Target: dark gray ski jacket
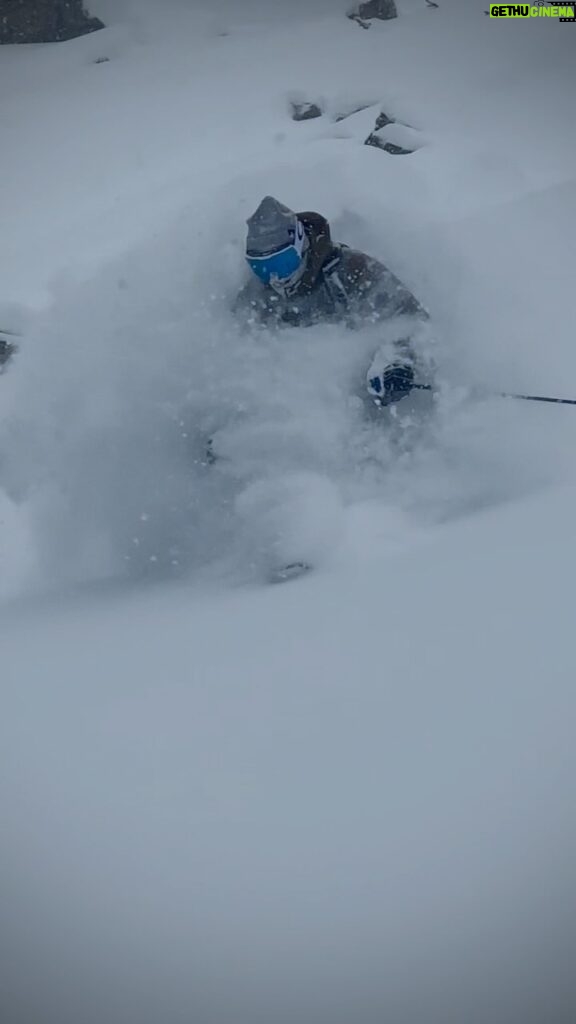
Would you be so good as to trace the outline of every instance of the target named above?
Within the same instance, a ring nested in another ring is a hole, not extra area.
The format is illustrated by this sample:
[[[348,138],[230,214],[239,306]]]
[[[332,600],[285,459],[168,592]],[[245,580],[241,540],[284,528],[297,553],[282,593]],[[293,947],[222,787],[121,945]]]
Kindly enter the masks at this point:
[[[354,327],[367,322],[372,323],[398,316],[413,317],[421,321],[428,318],[427,312],[396,276],[377,260],[349,247],[332,242],[328,221],[317,212],[301,212],[296,215],[304,225],[310,244],[307,270],[291,295],[280,295],[252,276],[237,297],[234,310],[248,324],[308,326],[320,322],[345,322]]]

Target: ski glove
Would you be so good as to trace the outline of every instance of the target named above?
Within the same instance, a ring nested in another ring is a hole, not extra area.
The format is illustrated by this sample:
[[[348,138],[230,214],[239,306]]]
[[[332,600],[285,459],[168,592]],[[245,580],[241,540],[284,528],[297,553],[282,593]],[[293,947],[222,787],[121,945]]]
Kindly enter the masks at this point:
[[[396,362],[387,366],[380,374],[368,379],[368,390],[378,405],[384,407],[395,403],[406,397],[412,389],[414,384],[414,371],[411,364]]]

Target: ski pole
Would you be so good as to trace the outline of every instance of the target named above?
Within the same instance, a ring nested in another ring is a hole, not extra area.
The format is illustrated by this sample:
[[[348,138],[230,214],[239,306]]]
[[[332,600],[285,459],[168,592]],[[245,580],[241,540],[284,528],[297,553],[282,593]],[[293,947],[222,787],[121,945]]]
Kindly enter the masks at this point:
[[[9,330],[1,329],[0,327],[0,334],[3,334],[7,336],[18,337],[22,337],[22,334],[19,332]]]
[[[569,405],[576,406],[576,400],[570,399],[546,396],[532,395],[509,393],[502,393],[501,397],[508,398],[539,402]]]
[[[556,397],[502,392],[504,393],[494,393],[496,397],[509,398],[530,401],[557,404],[569,405],[576,406],[576,399],[571,399]],[[432,385],[420,384],[414,384],[412,388],[420,390],[433,391]]]

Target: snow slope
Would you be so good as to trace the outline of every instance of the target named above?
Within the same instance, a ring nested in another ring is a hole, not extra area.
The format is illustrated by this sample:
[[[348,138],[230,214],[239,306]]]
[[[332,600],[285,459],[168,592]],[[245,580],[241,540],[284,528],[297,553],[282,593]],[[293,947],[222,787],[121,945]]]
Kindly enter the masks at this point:
[[[573,1021],[574,880],[572,571],[576,421],[571,411],[491,398],[502,389],[576,394],[570,279],[574,263],[576,143],[571,132],[574,32],[552,20],[502,23],[486,18],[481,4],[442,1],[438,10],[404,0],[398,20],[364,31],[344,17],[345,3],[94,1],[107,30],[67,44],[0,50],[0,106],[4,140],[0,189],[0,326],[23,329],[21,353],[0,382],[0,557],[4,856],[3,1019],[10,1021],[306,1021],[389,1021],[394,1024]],[[392,421],[368,415],[360,396],[366,366],[384,336],[379,328],[357,336],[320,327],[282,338],[240,332],[228,309],[241,280],[244,220],[267,191],[296,208],[320,208],[332,221],[337,236],[384,259],[431,309],[440,394],[435,403],[406,402]],[[423,143],[410,157],[393,157],[362,144],[381,108],[412,128]],[[315,575],[279,588],[261,583],[270,564],[303,556],[319,566]],[[291,99],[321,102],[324,117],[297,125],[289,119]],[[209,437],[220,461],[205,465]]]
[[[4,916],[32,963],[17,958],[11,985],[25,990],[32,1007],[54,1005],[54,1020],[215,1020],[570,1021],[573,1015],[574,865],[575,829],[570,809],[574,779],[572,613],[574,490],[548,496],[439,530],[414,550],[362,561],[347,570],[269,590],[258,588],[224,595],[176,590],[62,603],[59,608],[6,612],[4,641],[3,790],[7,891]],[[547,543],[533,547],[544,522],[550,532]]]

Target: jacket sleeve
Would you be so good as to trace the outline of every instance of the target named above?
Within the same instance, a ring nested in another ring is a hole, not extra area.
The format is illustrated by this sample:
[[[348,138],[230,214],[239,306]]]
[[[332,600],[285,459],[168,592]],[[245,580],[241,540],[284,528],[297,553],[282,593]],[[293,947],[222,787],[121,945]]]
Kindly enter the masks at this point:
[[[353,316],[356,321],[374,323],[390,321],[387,340],[383,340],[382,345],[376,354],[369,375],[378,367],[378,373],[387,365],[395,361],[410,363],[422,376],[427,376],[426,368],[431,358],[429,315],[425,308],[395,274],[377,260],[353,250],[344,250],[346,284],[350,292]]]
[[[232,304],[231,310],[240,326],[246,329],[258,325],[274,323],[278,317],[278,312],[274,305],[268,290],[256,279],[249,279],[238,293]]]
[[[398,316],[412,316],[422,320],[428,319],[427,311],[410,291],[390,270],[377,260],[355,250],[342,249],[344,267],[343,274],[345,287],[349,294],[351,307],[361,318],[370,320],[387,319]]]

